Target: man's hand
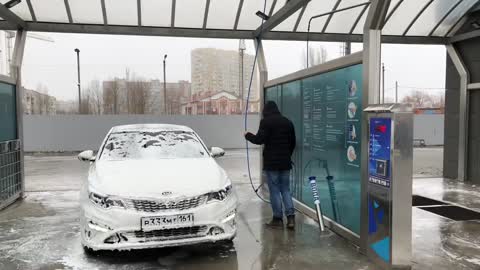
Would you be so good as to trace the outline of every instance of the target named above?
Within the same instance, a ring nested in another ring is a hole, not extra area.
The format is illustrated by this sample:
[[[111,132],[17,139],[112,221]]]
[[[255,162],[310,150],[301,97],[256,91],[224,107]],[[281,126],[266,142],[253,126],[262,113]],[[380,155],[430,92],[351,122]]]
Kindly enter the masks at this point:
[[[247,131],[244,132],[244,137],[248,135],[247,134],[251,133]]]

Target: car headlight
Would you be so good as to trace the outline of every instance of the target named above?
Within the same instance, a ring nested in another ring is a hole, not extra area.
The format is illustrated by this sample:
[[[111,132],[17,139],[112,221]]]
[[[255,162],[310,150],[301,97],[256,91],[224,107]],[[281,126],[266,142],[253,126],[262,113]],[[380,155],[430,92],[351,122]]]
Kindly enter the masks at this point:
[[[206,202],[217,201],[223,201],[230,196],[233,192],[233,190],[232,185],[228,185],[223,189],[217,192],[212,192],[208,194],[208,201]]]
[[[89,198],[91,202],[92,202],[96,205],[105,209],[110,209],[108,208],[116,207],[125,208],[125,204],[122,200],[106,196],[103,196],[93,192],[89,192]]]

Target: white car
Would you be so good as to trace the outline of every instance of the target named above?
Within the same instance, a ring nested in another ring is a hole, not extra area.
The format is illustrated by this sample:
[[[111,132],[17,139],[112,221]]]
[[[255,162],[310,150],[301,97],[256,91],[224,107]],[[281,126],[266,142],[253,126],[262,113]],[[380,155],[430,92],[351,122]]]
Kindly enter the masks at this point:
[[[209,151],[198,135],[189,127],[173,125],[146,124],[120,126],[114,127],[109,131],[96,156],[91,149],[78,154],[79,159],[90,163],[88,179],[82,188],[80,196],[81,214],[80,225],[82,243],[86,251],[107,250],[123,250],[165,247],[222,241],[231,241],[236,235],[236,224],[235,220],[237,200],[232,188],[232,184],[226,173],[213,158],[225,155],[223,149],[214,147]]]

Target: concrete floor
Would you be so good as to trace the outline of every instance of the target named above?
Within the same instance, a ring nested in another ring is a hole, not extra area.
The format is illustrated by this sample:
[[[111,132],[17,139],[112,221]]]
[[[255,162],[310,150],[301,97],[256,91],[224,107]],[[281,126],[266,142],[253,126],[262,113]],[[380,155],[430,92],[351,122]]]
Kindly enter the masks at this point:
[[[233,245],[207,245],[117,253],[113,252],[94,257],[85,255],[79,241],[78,212],[78,192],[79,184],[85,177],[87,168],[86,164],[78,162],[74,156],[43,156],[26,158],[26,180],[27,198],[0,212],[0,270],[22,269],[40,269],[44,270],[65,269],[255,269],[326,269],[358,270],[378,269],[345,240],[330,232],[319,233],[316,222],[297,214],[297,230],[293,232],[267,229],[262,225],[270,218],[270,208],[253,195],[245,170],[245,158],[244,151],[230,151],[227,156],[218,160],[232,178],[240,201],[238,221],[239,231]],[[480,269],[480,223],[473,221],[456,222],[414,207],[413,239],[414,247],[413,269]],[[449,192],[469,193],[461,198],[467,201],[478,199],[480,189],[472,186],[452,188],[451,183],[438,179],[421,179],[414,182],[414,193],[436,190],[440,195],[442,190]],[[258,173],[258,161],[252,160],[254,175]]]

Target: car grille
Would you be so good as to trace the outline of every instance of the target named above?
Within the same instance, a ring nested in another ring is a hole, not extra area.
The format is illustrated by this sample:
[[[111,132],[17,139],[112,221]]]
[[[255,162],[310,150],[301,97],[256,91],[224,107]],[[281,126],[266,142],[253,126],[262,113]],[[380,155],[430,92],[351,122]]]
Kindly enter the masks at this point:
[[[195,226],[189,227],[166,229],[149,231],[138,231],[123,233],[129,239],[135,238],[138,242],[145,242],[165,240],[169,240],[191,238],[200,237],[206,235],[208,227],[206,226]]]
[[[202,204],[206,203],[207,199],[206,194],[201,196],[195,197],[174,201],[176,200],[166,201],[161,201],[139,200],[128,200],[127,203],[128,207],[131,208],[136,209],[137,211],[153,213],[166,210],[185,210],[195,208]]]

